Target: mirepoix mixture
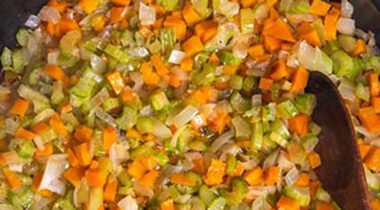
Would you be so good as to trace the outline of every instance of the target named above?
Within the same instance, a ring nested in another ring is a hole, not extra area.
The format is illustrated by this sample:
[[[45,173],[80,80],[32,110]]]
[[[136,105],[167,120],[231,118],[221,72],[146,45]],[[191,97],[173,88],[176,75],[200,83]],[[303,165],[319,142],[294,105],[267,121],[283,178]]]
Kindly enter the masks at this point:
[[[373,34],[355,28],[352,5],[345,0],[340,3],[317,0],[78,0],[50,0],[37,15],[31,15],[17,35],[18,47],[14,49],[4,48],[1,55],[3,74],[0,90],[0,210],[75,210],[128,210],[149,209],[172,210],[272,210],[335,210],[340,209],[321,185],[313,170],[322,164],[319,155],[314,151],[321,129],[310,117],[317,102],[315,96],[304,91],[310,71],[319,71],[328,75],[336,84],[351,111],[371,195],[372,209],[380,209],[380,138],[380,87],[379,83],[380,61]]]

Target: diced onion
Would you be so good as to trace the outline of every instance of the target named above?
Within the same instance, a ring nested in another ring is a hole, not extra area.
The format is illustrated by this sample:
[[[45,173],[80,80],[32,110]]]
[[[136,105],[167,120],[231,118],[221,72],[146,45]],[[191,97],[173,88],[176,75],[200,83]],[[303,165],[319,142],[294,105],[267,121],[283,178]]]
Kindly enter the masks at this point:
[[[347,0],[342,0],[341,3],[341,13],[342,17],[348,18],[352,18],[351,17],[354,11],[354,8],[352,4]]]
[[[262,95],[260,94],[256,94],[252,96],[251,101],[252,106],[254,106],[261,105],[262,103]]]
[[[355,30],[355,20],[349,18],[345,18],[341,17],[342,18],[339,18],[337,25],[337,29],[340,33],[348,35],[353,35]]]
[[[118,202],[117,206],[122,210],[138,210],[138,205],[135,199],[133,198],[129,195],[130,196],[127,196]]]
[[[234,137],[234,132],[230,131],[228,131],[226,132],[213,141],[213,142],[210,147],[210,151],[215,152],[221,147]]]
[[[350,101],[354,101],[356,98],[355,90],[355,86],[350,82],[346,80],[342,80],[338,87],[338,89],[343,98]]]
[[[151,198],[152,198],[154,194],[153,189],[148,187],[144,185],[139,181],[135,181],[133,187],[134,190],[137,195],[144,196]]]
[[[110,148],[109,155],[110,159],[114,165],[115,166],[119,165],[121,163],[127,158],[128,158],[128,154],[127,152],[129,147],[127,143],[113,143]]]
[[[279,155],[280,150],[278,149],[273,152],[264,160],[263,165],[263,169],[265,169],[275,165],[276,162]]]
[[[134,72],[130,73],[131,80],[134,82],[134,85],[132,89],[135,91],[140,91],[143,86],[144,82],[142,76],[140,72]]]
[[[296,167],[294,167],[285,175],[284,179],[287,184],[287,185],[291,186],[297,181],[299,174],[299,172]]]
[[[14,135],[19,125],[19,123],[15,120],[11,118],[7,118],[5,121],[5,132],[11,135]]]
[[[36,136],[33,140],[37,148],[37,149],[41,151],[45,149],[44,143],[41,137],[40,136]]]
[[[26,22],[25,21],[25,26],[33,29],[39,26],[40,24],[40,19],[35,15],[30,15]]]
[[[173,122],[174,125],[178,128],[182,127],[183,126],[187,123],[191,121],[197,114],[198,113],[198,109],[191,105],[188,105],[186,108],[181,111],[178,115],[174,117]]]
[[[169,180],[172,174],[182,172],[184,168],[183,166],[167,165],[166,165],[164,169],[162,171],[157,179],[156,183],[157,187],[160,187],[166,184]]]
[[[51,22],[54,24],[57,24],[61,18],[61,16],[59,12],[53,7],[48,6],[44,6],[40,11],[40,13],[38,15],[39,17],[42,21]]]
[[[62,176],[68,165],[67,159],[67,155],[65,154],[58,154],[54,155],[51,155],[48,160],[46,166],[39,188],[39,190],[43,190],[46,189],[61,195],[63,195],[65,191],[65,183],[61,180]]]
[[[144,3],[140,2],[139,11],[139,18],[141,22],[141,25],[153,25],[156,20],[156,12],[154,8],[146,5]]]
[[[164,124],[158,120],[154,118],[151,118],[152,121],[154,126],[153,133],[153,134],[159,138],[160,138],[164,139],[169,138],[173,135],[170,129]]]
[[[98,118],[102,120],[106,123],[115,128],[116,126],[117,128],[117,125],[114,118],[109,114],[102,109],[103,108],[97,107],[94,112],[95,112],[95,114]]]
[[[183,51],[177,50],[173,50],[170,55],[169,58],[168,62],[174,64],[181,64],[182,60],[184,59],[186,55]]]

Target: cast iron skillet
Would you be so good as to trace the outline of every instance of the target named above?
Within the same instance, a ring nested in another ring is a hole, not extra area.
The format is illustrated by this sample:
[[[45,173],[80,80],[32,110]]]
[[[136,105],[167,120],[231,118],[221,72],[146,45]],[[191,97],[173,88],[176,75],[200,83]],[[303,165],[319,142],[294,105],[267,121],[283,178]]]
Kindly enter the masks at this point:
[[[315,150],[320,154],[323,164],[315,171],[327,190],[342,208],[348,210],[369,210],[367,188],[363,170],[354,136],[353,127],[349,117],[348,112],[342,101],[341,97],[331,82],[327,77],[317,72],[312,72],[308,84],[307,91],[313,93],[317,96],[317,106],[312,116],[314,121],[322,126],[322,133],[320,136],[320,141]],[[38,12],[41,7],[46,4],[47,0],[0,0],[0,50],[5,46],[12,47],[16,47],[15,34],[18,28],[22,26],[29,16]],[[376,8],[380,8],[380,0],[353,0],[352,2],[355,8],[354,18],[359,28],[375,32],[377,43],[380,43],[380,11]]]

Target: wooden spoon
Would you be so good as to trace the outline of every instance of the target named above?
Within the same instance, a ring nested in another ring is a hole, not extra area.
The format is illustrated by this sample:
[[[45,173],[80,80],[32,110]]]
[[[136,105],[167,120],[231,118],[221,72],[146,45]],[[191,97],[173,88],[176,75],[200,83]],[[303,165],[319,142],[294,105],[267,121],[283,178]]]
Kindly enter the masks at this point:
[[[327,76],[318,72],[311,72],[308,84],[306,91],[315,94],[317,99],[317,105],[312,116],[313,119],[322,129],[316,149],[320,156],[323,164],[315,170],[317,175],[323,186],[342,209],[347,210],[369,210],[368,190],[362,163],[360,156],[350,115],[336,87]]]

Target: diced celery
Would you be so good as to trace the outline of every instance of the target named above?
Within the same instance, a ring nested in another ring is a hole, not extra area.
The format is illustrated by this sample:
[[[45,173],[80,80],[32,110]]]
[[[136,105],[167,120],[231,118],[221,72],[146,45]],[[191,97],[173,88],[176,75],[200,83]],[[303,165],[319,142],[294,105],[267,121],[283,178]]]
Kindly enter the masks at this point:
[[[121,129],[126,130],[130,129],[131,128],[136,124],[137,120],[138,114],[136,110],[130,107],[126,106],[125,106],[122,113],[120,117],[116,119],[116,123]]]
[[[199,189],[199,192],[198,192],[201,199],[202,200],[207,204],[210,205],[211,202],[215,199],[216,199],[216,195],[214,191],[213,190],[208,188],[206,185],[202,185]]]
[[[19,148],[17,152],[19,156],[26,159],[31,158],[36,150],[34,143],[31,141],[23,141]]]
[[[343,35],[343,34],[338,36],[338,42],[341,47],[347,52],[349,53],[350,52],[355,49],[356,45],[356,41],[354,37],[347,35]]]
[[[377,175],[373,173],[366,167],[364,167],[365,174],[368,186],[370,190],[376,193],[379,193],[380,191],[380,179]]]
[[[309,204],[311,199],[310,195],[310,191],[308,187],[289,186],[285,186],[284,191],[284,195],[295,200],[303,207],[308,207]]]
[[[103,189],[102,187],[99,187],[95,188],[90,188],[89,202],[88,206],[88,210],[98,210],[101,206],[103,203]]]
[[[368,102],[370,98],[370,94],[369,87],[364,86],[362,83],[358,83],[355,88],[355,93],[357,97],[367,102]]]
[[[262,107],[262,120],[265,122],[273,121],[275,120],[276,112],[276,104],[274,103],[270,103],[267,105]]]
[[[231,176],[233,174],[236,167],[237,163],[236,157],[229,153],[225,156],[227,157],[226,164],[226,174],[230,175]]]
[[[120,38],[119,38],[122,45],[123,46],[130,46],[134,44],[134,36],[132,31],[128,30],[127,30],[122,33]]]
[[[37,91],[33,90],[31,87],[24,85],[20,85],[17,91],[19,95],[20,96],[32,102],[34,107],[34,112],[37,113],[49,107],[50,107],[48,98]]]
[[[145,47],[149,50],[151,54],[156,54],[160,52],[161,52],[161,43],[157,36],[154,34],[153,34],[149,36],[146,43],[145,42]]]
[[[250,109],[250,101],[242,97],[240,93],[239,92],[235,92],[231,95],[230,102],[233,109],[240,113],[243,113]]]
[[[234,65],[232,66],[240,64],[241,60],[241,59],[237,57],[232,53],[227,51],[223,51],[220,56],[220,59],[224,64],[229,65]]]
[[[271,125],[271,131],[274,131],[281,135],[283,138],[288,139],[292,136],[291,135],[287,128],[287,127],[284,123],[284,122],[279,119],[276,119]]]
[[[20,46],[25,46],[27,44],[29,36],[30,36],[29,32],[24,28],[20,28],[17,32],[16,37],[17,41]]]
[[[51,99],[51,103],[55,105],[56,105],[60,104],[63,100],[65,96],[63,90],[63,83],[60,79],[53,84]]]
[[[132,160],[134,160],[140,157],[146,156],[154,154],[154,151],[152,147],[148,145],[141,145],[135,148],[130,152],[130,156]]]
[[[4,47],[1,54],[1,64],[4,69],[7,70],[11,69],[12,65],[12,52],[9,48],[5,47]]]
[[[209,2],[208,0],[191,0],[193,7],[199,14],[202,18],[206,18],[207,17],[211,14],[211,10],[208,6]]]
[[[322,130],[322,128],[320,126],[313,122],[312,121],[309,125],[309,127],[311,134],[312,134],[316,136],[318,136]]]
[[[193,68],[197,69],[201,69],[206,62],[207,64],[207,62],[209,58],[209,53],[207,52],[201,52],[199,53],[195,56],[193,60],[194,60],[194,64]]]
[[[141,133],[151,133],[153,131],[154,127],[152,120],[149,117],[145,116],[141,116],[143,117],[139,117],[137,121],[136,126],[137,130]]]
[[[208,210],[223,210],[225,206],[227,203],[226,199],[222,197],[219,197],[217,198],[211,202],[211,203],[207,209]]]
[[[320,186],[317,190],[316,195],[316,199],[322,201],[329,203],[331,200],[331,196],[321,187]]]
[[[12,203],[12,205],[14,209],[15,210],[22,210],[23,208],[22,204],[21,203],[21,199],[18,193],[15,192],[11,190],[8,190],[6,196],[6,198],[11,205]]]
[[[239,5],[237,2],[233,2],[226,0],[212,0],[212,3],[214,11],[223,15],[227,18],[227,19],[232,20],[233,16],[239,13]]]
[[[167,106],[171,105],[170,104],[170,102],[166,96],[165,92],[161,89],[156,91],[150,96],[150,102],[153,109],[157,111],[161,110]]]
[[[235,178],[231,181],[232,183],[232,191],[228,193],[224,196],[228,204],[235,206],[238,205],[243,202],[244,197],[245,197],[248,192],[248,187],[246,182],[239,178]]]
[[[236,31],[231,29],[230,25],[227,24],[229,23],[226,23],[222,25],[219,25],[217,34],[209,41],[205,44],[205,50],[211,52],[209,51],[213,51],[225,48],[227,45],[229,41],[233,36]]]
[[[291,118],[297,115],[299,112],[297,108],[292,101],[288,99],[284,101],[279,104],[278,103],[277,109],[281,115],[282,116],[287,119]]]
[[[380,56],[373,56],[369,58],[367,62],[368,67],[369,67],[375,71],[375,72],[379,74],[380,72]]]
[[[105,111],[107,112],[116,108],[120,106],[120,103],[118,98],[108,98],[102,105],[102,106],[104,110]]]
[[[87,41],[83,44],[83,47],[87,50],[91,52],[96,52],[98,48],[98,42],[99,42],[98,38],[95,38],[91,39]]]
[[[118,61],[122,63],[126,63],[128,62],[130,58],[129,55],[124,52],[114,45],[110,44],[109,44],[105,47],[104,52],[105,53]]]
[[[198,74],[194,75],[193,79],[195,83],[195,84],[200,85],[208,85],[212,83],[214,81],[215,77],[215,72],[216,68],[214,65],[207,63],[206,62],[203,66],[202,71],[201,70]]]
[[[171,52],[173,49],[175,45],[177,40],[176,39],[176,33],[174,29],[172,28],[161,28],[159,32],[159,36],[161,43],[161,49],[166,53]]]
[[[138,31],[136,31],[134,35],[135,43],[138,47],[144,46],[145,42],[145,39],[143,35]]]
[[[269,138],[273,141],[275,142],[282,147],[285,147],[287,145],[288,141],[282,136],[277,132],[274,132],[274,131],[270,133]]]
[[[294,0],[281,0],[279,4],[279,10],[282,12],[286,13],[292,5]]]
[[[179,0],[157,0],[157,3],[163,7],[168,11],[172,11],[177,7]]]
[[[257,79],[254,77],[248,76],[246,77],[245,78],[243,82],[242,89],[242,90],[248,93],[251,93],[255,88],[257,84]]]
[[[306,152],[310,152],[314,150],[315,146],[317,145],[319,140],[318,137],[312,134],[308,134],[304,139],[302,145],[303,143],[303,146]]]
[[[21,206],[25,207],[30,205],[29,204],[31,203],[34,196],[34,193],[30,186],[24,186],[21,191],[17,195],[19,198]]]
[[[310,45],[305,41],[303,41],[299,44],[298,49],[298,61],[299,61],[301,65],[310,70],[317,71],[319,71],[327,75],[331,74],[333,69],[333,62],[329,56],[327,55],[317,47],[315,48]]]
[[[12,58],[13,68],[11,70],[16,73],[21,73],[23,71],[25,63],[24,62],[24,52],[20,49],[15,49],[12,54]]]
[[[338,76],[340,77],[344,77],[352,82],[356,77],[360,73],[362,69],[358,65],[353,58],[348,55],[347,53],[342,50],[336,50],[336,51],[332,53],[331,57],[333,60],[334,73]]]
[[[294,0],[292,4],[288,10],[288,13],[291,14],[305,14],[309,12],[310,6],[309,1],[305,0]]]
[[[161,152],[159,152],[155,154],[155,156],[159,165],[164,166],[169,162],[169,157],[165,154]]]
[[[73,53],[72,52],[78,43],[81,41],[82,37],[82,33],[78,30],[73,30],[71,31],[70,31],[63,36],[60,41],[59,46],[62,52],[62,53],[67,54]]]
[[[199,140],[194,140],[196,141],[191,141],[188,146],[191,150],[198,151],[203,152],[201,151],[205,151],[207,150],[207,146],[206,145],[203,141]]]
[[[247,121],[245,120],[240,116],[237,116],[232,119],[232,124],[235,130],[235,134],[236,138],[249,138],[251,134],[251,130],[249,125]]]
[[[263,135],[264,135],[262,122],[260,121],[253,124],[253,126],[251,140],[251,149],[254,149],[261,150],[263,143]]]
[[[69,53],[60,53],[57,59],[57,63],[59,66],[66,67],[70,68],[71,67],[75,66],[79,60],[79,56],[74,55]]]
[[[40,68],[35,68],[29,73],[28,78],[29,76],[28,81],[30,85],[36,85],[39,81],[43,74],[42,69]]]
[[[280,92],[280,88],[281,88],[279,83],[276,83],[272,85],[270,89],[271,96],[272,100],[277,100],[279,96]]]
[[[268,134],[263,137],[263,141],[261,151],[262,151],[266,154],[270,154],[272,151],[278,147],[278,144],[270,139]]]
[[[307,93],[303,94],[296,96],[295,101],[295,105],[300,112],[309,115],[311,115],[315,106],[316,106],[316,97],[312,94]]]
[[[254,26],[254,18],[255,16],[253,10],[250,8],[240,9],[240,21],[241,29],[243,33],[249,33],[253,32]]]
[[[229,82],[229,84],[232,89],[239,90],[242,88],[243,84],[243,77],[238,75],[231,75]]]

